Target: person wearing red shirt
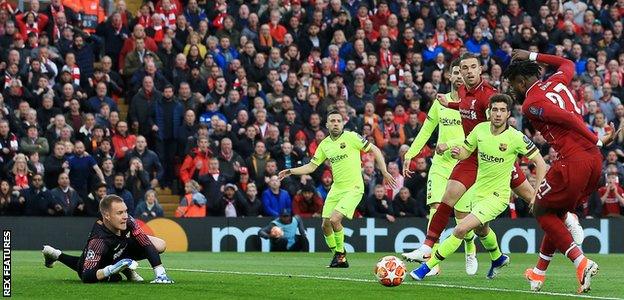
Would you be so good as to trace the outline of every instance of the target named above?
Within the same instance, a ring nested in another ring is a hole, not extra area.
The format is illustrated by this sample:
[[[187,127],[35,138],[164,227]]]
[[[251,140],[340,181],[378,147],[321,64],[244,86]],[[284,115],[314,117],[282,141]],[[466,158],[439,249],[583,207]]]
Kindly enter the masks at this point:
[[[322,212],[323,204],[324,204],[323,200],[315,191],[314,187],[310,185],[304,185],[301,190],[301,193],[294,196],[292,203],[293,214],[297,215],[303,218],[320,217]]]
[[[182,182],[186,184],[188,182],[192,179],[209,173],[209,161],[212,156],[212,154],[209,148],[209,143],[208,138],[204,137],[200,137],[198,141],[198,147],[194,149],[191,153],[186,156],[180,168],[179,175]]]
[[[123,46],[119,55],[119,61],[118,65],[121,72],[125,65],[125,58],[128,53],[132,52],[135,48],[135,39],[143,39],[145,43],[145,48],[150,51],[155,53],[158,51],[158,47],[155,41],[150,37],[146,35],[144,26],[140,24],[136,24],[134,28],[131,38],[125,39]],[[130,73],[126,75],[131,75]]]
[[[377,13],[370,18],[373,22],[374,29],[378,31],[380,26],[382,25],[386,25],[391,12],[389,9],[388,4],[384,1],[383,1],[378,4]]]
[[[114,149],[115,157],[118,161],[124,159],[126,152],[135,148],[136,142],[136,136],[128,133],[128,127],[127,123],[123,121],[119,121],[116,126],[116,132],[112,138],[112,142]]]
[[[540,249],[540,257],[535,268],[526,270],[525,275],[529,281],[533,290],[539,290],[544,283],[546,270],[550,261],[557,249],[574,263],[579,286],[578,293],[590,290],[591,277],[596,274],[599,265],[587,259],[560,216],[575,209],[587,199],[590,194],[597,190],[602,171],[602,155],[597,146],[608,145],[618,134],[611,130],[600,139],[587,128],[582,120],[581,112],[567,87],[574,76],[575,66],[572,61],[558,56],[531,52],[515,49],[512,55],[513,62],[504,73],[522,106],[522,113],[530,122],[535,130],[540,132],[545,139],[558,154],[558,159],[554,161],[535,197],[534,212],[538,222],[545,233]],[[549,65],[557,68],[557,72],[545,80],[538,80],[541,76],[541,68],[538,63]]]
[[[271,37],[279,44],[283,44],[285,35],[288,31],[287,30],[284,26],[279,23],[280,22],[281,14],[278,10],[273,10],[270,14],[270,22],[268,23]]]
[[[617,174],[609,174],[607,177],[607,182],[606,186],[599,188],[598,192],[600,197],[601,203],[603,204],[602,211],[602,217],[621,217],[621,207],[624,207],[624,189],[620,186],[618,182],[618,178]]]

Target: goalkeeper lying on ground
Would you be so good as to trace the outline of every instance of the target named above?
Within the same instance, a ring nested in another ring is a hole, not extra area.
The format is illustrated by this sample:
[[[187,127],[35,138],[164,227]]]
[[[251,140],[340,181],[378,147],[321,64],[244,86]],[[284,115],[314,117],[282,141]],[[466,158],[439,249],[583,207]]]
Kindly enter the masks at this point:
[[[80,257],[72,256],[63,253],[59,250],[45,244],[42,252],[45,259],[45,266],[51,268],[57,260],[76,271],[84,283],[107,282],[122,281],[121,272],[131,281],[143,281],[140,275],[134,271],[138,265],[136,260],[148,259],[154,270],[156,278],[150,283],[174,283],[167,276],[159,254],[165,251],[165,242],[161,239],[146,235],[128,214],[126,206],[122,198],[115,195],[107,195],[101,200],[99,207],[102,217],[95,222],[89,237],[88,242]]]

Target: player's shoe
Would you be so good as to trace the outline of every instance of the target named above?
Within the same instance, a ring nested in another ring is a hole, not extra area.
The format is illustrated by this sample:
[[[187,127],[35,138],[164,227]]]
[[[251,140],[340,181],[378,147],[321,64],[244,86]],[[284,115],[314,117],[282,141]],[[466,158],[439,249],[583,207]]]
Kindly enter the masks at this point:
[[[530,268],[526,269],[524,274],[526,279],[529,281],[531,291],[535,291],[536,292],[540,291],[544,284],[545,280],[545,275],[541,275],[537,274],[533,271],[533,268]]]
[[[333,259],[327,267],[330,268],[348,268],[349,266],[348,262],[346,258],[346,251],[344,252],[335,252]]]
[[[430,269],[430,270],[426,275],[426,277],[430,277],[439,275],[441,273],[441,269],[439,264]]]
[[[52,247],[48,245],[44,245],[43,250],[42,248],[42,253],[44,257],[44,265],[48,268],[52,268],[54,263],[57,261],[61,253],[61,251]]]
[[[577,268],[576,272],[577,278],[579,282],[579,286],[578,293],[584,293],[590,291],[591,278],[596,275],[599,269],[598,264],[591,260],[584,258],[580,265]]]
[[[144,280],[136,271],[128,268],[122,271],[122,272],[126,277],[128,281],[135,282],[143,282]]]
[[[418,249],[416,249],[410,252],[402,253],[402,256],[406,261],[411,262],[416,262],[423,263],[427,261],[428,261],[431,256],[431,254],[425,254],[422,250]]]
[[[422,263],[419,268],[415,269],[410,272],[410,276],[415,280],[420,281],[424,280],[424,279],[427,275],[427,274],[431,272],[431,270],[426,263]]]
[[[154,284],[173,284],[174,282],[173,280],[169,278],[166,274],[164,274],[157,277],[149,283]]]
[[[502,268],[510,264],[510,259],[508,255],[502,254],[499,258],[493,261],[492,262],[491,267],[488,272],[486,276],[489,279],[494,279],[498,274]]]
[[[568,230],[571,234],[575,243],[580,246],[583,242],[584,238],[584,231],[582,227],[579,222],[577,215],[572,213],[568,212],[565,217],[564,222]]]
[[[478,262],[477,258],[476,253],[469,253],[471,254],[466,254],[466,263],[465,265],[466,269],[466,273],[469,275],[474,275],[477,273],[478,269]]]

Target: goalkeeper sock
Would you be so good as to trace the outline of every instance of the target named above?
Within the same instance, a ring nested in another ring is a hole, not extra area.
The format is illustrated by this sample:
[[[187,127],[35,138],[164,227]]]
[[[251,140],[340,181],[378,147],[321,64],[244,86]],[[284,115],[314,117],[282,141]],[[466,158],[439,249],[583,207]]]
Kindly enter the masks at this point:
[[[333,233],[329,235],[327,235],[325,236],[325,240],[330,250],[334,253],[336,252],[336,241],[335,234]]]
[[[153,268],[155,275],[155,277],[158,277],[166,275],[166,273],[165,268],[161,265],[160,265]]]
[[[426,264],[431,269],[457,250],[461,244],[463,240],[458,238],[451,234],[449,237],[442,242]]]
[[[335,251],[337,252],[344,253],[344,227],[342,230],[338,231],[334,231],[334,234],[336,245]]]
[[[485,249],[489,252],[491,260],[493,261],[499,258],[503,255],[502,254],[500,250],[495,232],[490,228],[488,233],[485,237],[480,237],[481,242]]]

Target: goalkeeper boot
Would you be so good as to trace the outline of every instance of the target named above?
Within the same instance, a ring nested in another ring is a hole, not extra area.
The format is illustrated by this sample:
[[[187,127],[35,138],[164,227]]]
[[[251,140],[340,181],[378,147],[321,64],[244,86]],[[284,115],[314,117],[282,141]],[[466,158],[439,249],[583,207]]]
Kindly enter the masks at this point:
[[[529,281],[531,291],[536,291],[534,292],[540,291],[544,284],[545,280],[545,275],[540,275],[535,273],[533,269],[534,268],[530,268],[526,269],[524,274],[526,279]]]
[[[135,282],[143,282],[144,280],[136,271],[128,268],[128,269],[123,270],[122,272],[126,277],[128,281]]]
[[[157,277],[149,283],[156,284],[172,284],[175,282],[169,278],[166,274],[163,274]]]
[[[575,243],[581,247],[584,239],[584,231],[582,227],[579,222],[577,215],[572,213],[568,212],[565,216],[564,222],[568,230],[571,234]]]
[[[466,273],[469,275],[474,275],[477,273],[478,267],[478,262],[477,258],[476,253],[469,253],[471,254],[466,254],[465,259],[465,265]]]
[[[490,269],[488,272],[486,277],[489,279],[494,279],[498,274],[502,268],[510,264],[510,259],[508,255],[502,254],[499,258],[493,261]]]
[[[52,247],[48,245],[44,245],[43,250],[42,248],[42,253],[44,257],[44,265],[48,268],[52,268],[54,263],[57,261],[61,253],[61,251]]]
[[[428,261],[431,256],[431,253],[427,253],[423,252],[420,248],[414,250],[410,252],[402,253],[402,256],[406,261],[411,262],[416,262],[423,263],[427,261]]]
[[[577,268],[576,272],[577,278],[579,282],[579,286],[578,293],[584,293],[590,291],[591,278],[596,275],[599,269],[598,265],[594,261],[584,258]]]
[[[420,281],[424,280],[424,279],[427,275],[427,274],[431,272],[431,270],[426,263],[422,263],[419,268],[415,269],[410,272],[410,276],[415,280]]]
[[[344,252],[336,252],[332,261],[329,266],[329,268],[348,268],[349,266],[348,262],[346,258],[346,251]]]

